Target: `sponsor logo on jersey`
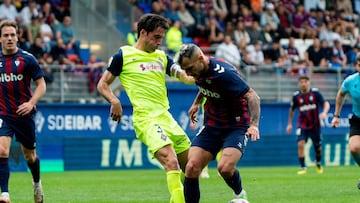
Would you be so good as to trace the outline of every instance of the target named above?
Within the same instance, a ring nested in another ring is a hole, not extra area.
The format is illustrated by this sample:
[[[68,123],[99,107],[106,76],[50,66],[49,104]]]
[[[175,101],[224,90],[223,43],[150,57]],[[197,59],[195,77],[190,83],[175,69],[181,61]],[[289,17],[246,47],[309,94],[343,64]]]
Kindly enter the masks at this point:
[[[1,73],[0,76],[0,82],[9,82],[20,81],[25,77],[21,74],[17,75],[18,74],[11,73],[9,74],[5,73]]]
[[[207,89],[205,89],[201,87],[199,87],[200,92],[204,95],[208,97],[216,98],[220,98],[220,94],[215,92],[213,92]]]

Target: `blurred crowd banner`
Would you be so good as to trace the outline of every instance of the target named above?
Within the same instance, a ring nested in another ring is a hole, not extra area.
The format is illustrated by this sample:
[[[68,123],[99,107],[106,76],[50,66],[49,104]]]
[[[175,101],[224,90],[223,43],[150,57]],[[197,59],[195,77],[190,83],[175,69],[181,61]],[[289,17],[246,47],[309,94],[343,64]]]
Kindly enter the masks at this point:
[[[132,109],[126,94],[120,94],[123,106],[123,116],[120,125],[109,119],[109,104],[39,104],[36,116],[36,128],[38,139],[38,153],[40,157],[43,171],[81,170],[155,168],[160,168],[159,164],[149,155],[146,148],[140,141],[136,139],[132,124]],[[287,123],[289,103],[262,103],[260,127],[261,138],[258,142],[250,143],[240,164],[247,166],[298,165],[295,130],[289,135],[285,131]],[[349,125],[348,118],[351,114],[351,104],[345,104],[341,115],[341,126],[336,129],[331,128],[330,122],[333,117],[334,103],[331,103],[331,108],[326,119],[322,122],[324,160],[324,165],[348,165],[354,163],[349,154],[347,147]],[[170,110],[174,117],[192,139],[198,130],[193,131],[189,129],[190,120],[187,113],[197,92],[197,87],[185,88],[175,85],[169,89]],[[19,171],[27,170],[20,152],[20,146],[15,143],[12,147],[12,170]],[[309,142],[306,148],[311,156],[313,152]],[[311,166],[313,155],[306,159]],[[294,118],[293,125],[297,122]]]

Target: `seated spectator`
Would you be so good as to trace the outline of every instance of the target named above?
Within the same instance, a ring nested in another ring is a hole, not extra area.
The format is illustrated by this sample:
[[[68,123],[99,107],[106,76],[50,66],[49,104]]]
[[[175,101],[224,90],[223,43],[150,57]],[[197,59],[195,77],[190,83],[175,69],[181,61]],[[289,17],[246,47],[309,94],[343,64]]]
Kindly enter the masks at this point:
[[[263,28],[265,25],[269,25],[271,30],[269,31],[273,32],[277,32],[280,21],[278,17],[276,11],[275,13],[275,8],[273,4],[272,3],[268,3],[266,6],[266,11],[262,12],[260,20],[260,24]]]
[[[308,66],[311,68],[316,68],[312,70],[314,71],[312,72],[324,72],[328,65],[327,62],[326,54],[326,50],[321,48],[320,41],[318,38],[314,38],[313,40],[313,44],[309,46],[307,50],[305,51],[304,56],[307,67]]]
[[[278,40],[274,40],[269,48],[265,50],[263,50],[264,54],[264,60],[266,65],[270,65],[274,67],[275,68],[279,68],[280,72],[285,72],[286,70],[284,69],[285,64],[284,51],[280,45],[279,41]]]
[[[202,9],[201,6],[200,2],[195,2],[195,3],[192,10],[190,12],[193,17],[194,17],[195,21],[194,28],[193,32],[189,34],[190,37],[195,38],[207,38],[206,28],[205,23],[206,25],[206,18],[205,14]]]
[[[79,43],[76,39],[75,33],[73,27],[71,23],[71,18],[70,16],[66,16],[63,18],[63,22],[59,24],[56,30],[56,39],[57,39],[61,38],[63,42],[65,45],[65,49],[68,51],[72,50],[76,53],[75,54],[79,55],[80,44]]]
[[[132,30],[127,34],[127,41],[128,45],[132,46],[136,44],[138,36],[137,26],[138,22],[136,21],[137,22],[133,22],[132,26]]]
[[[3,2],[0,6],[0,21],[6,19],[14,21],[21,22],[21,17],[20,17],[18,12],[16,8],[11,1],[12,0],[3,0]]]
[[[246,31],[244,22],[238,20],[237,25],[234,31],[234,37],[235,43],[239,48],[241,43],[243,41],[245,41],[247,45],[248,44],[250,43],[250,37],[247,31]]]
[[[258,42],[252,45],[249,45],[247,49],[247,53],[249,58],[248,58],[247,62],[249,65],[260,66],[264,65],[265,60],[264,58],[264,54],[262,48],[262,43],[263,42],[259,41]]]
[[[30,49],[31,43],[31,35],[30,31],[26,26],[22,25],[20,25],[18,29],[18,39],[19,47],[24,50],[27,51]]]
[[[222,43],[220,43],[216,50],[215,55],[215,56],[224,60],[233,65],[237,68],[239,69],[240,67],[241,58],[239,49],[238,48],[233,42],[230,35],[225,35],[224,40]]]
[[[177,12],[179,17],[182,24],[182,31],[184,36],[188,37],[193,31],[195,23],[195,19],[193,17],[187,9],[185,3],[181,1],[179,4],[178,10]]]
[[[106,65],[106,62],[105,62],[98,58],[96,54],[92,53],[93,54],[90,54],[89,62],[86,64],[89,68],[89,92],[94,92],[95,90],[95,88],[102,75],[103,69]]]
[[[28,5],[26,6],[22,9],[21,10],[19,14],[21,18],[21,24],[26,26],[30,25],[32,16],[40,16],[40,15],[37,9],[37,4],[35,0],[29,0]]]
[[[258,21],[254,21],[252,24],[252,27],[249,29],[247,31],[250,37],[250,44],[254,44],[258,41],[263,41],[264,39],[263,33]]]
[[[291,34],[292,31],[291,26],[291,21],[290,16],[291,16],[289,12],[288,12],[283,4],[278,4],[277,8],[276,6],[276,10],[279,20],[280,20],[278,32],[279,32],[279,38],[288,38]]]
[[[222,29],[221,28],[218,24],[216,20],[217,19],[211,18],[213,19],[209,19],[209,24],[207,28],[208,37],[208,41],[210,42],[212,47],[216,47],[218,45],[223,42],[224,38],[224,34]]]
[[[42,6],[40,10],[41,15],[46,24],[47,24],[54,28],[58,23],[58,22],[55,17],[55,15],[52,11],[52,8],[50,2],[45,2]]]
[[[58,38],[56,42],[56,45],[51,48],[50,54],[53,58],[54,62],[54,64],[72,64],[72,63],[67,57],[66,45],[63,42],[62,38]]]
[[[177,11],[178,7],[178,1],[171,1],[169,4],[168,8],[165,12],[165,16],[164,17],[172,21],[172,22],[179,21],[180,21],[180,18]]]
[[[41,61],[39,61],[39,64],[42,65],[42,69],[44,73],[44,79],[47,84],[49,84],[53,82],[54,80],[54,75],[52,69],[54,67],[50,67],[54,64],[53,57],[50,55],[46,55],[45,59],[44,59]]]
[[[298,4],[296,7],[296,11],[292,16],[292,32],[291,36],[292,36],[296,38],[304,39],[305,33],[304,23],[306,22],[307,13],[306,12],[304,9],[304,7],[302,4]]]
[[[40,17],[40,36],[44,42],[45,46],[45,52],[48,53],[51,51],[51,47],[55,44],[54,39],[54,34],[52,29],[50,25],[46,23],[45,19],[42,17]]]
[[[34,42],[31,46],[29,50],[29,52],[35,56],[38,60],[38,61],[42,59],[44,59],[45,51],[45,46],[41,37],[37,37]]]
[[[28,29],[29,29],[31,34],[31,38],[30,42],[33,43],[34,43],[35,39],[38,37],[40,37],[40,30],[41,26],[39,16],[32,16],[31,18],[31,22],[29,26],[28,25]]]
[[[168,49],[169,54],[172,55],[173,55],[179,51],[180,47],[182,44],[182,33],[180,29],[181,27],[181,22],[179,21],[175,21],[171,27],[170,27],[166,33],[165,38],[165,42]]]
[[[347,59],[346,54],[345,54],[342,46],[342,42],[339,40],[335,40],[334,45],[331,49],[331,50],[330,67],[331,70],[336,71],[340,70],[346,67]]]

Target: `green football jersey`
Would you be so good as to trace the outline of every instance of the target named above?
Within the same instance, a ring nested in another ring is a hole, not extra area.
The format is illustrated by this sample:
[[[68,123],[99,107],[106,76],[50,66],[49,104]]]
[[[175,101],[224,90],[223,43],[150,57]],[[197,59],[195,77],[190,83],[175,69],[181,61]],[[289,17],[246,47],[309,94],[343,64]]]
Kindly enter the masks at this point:
[[[153,117],[163,113],[169,109],[169,103],[167,95],[166,82],[166,69],[168,61],[166,55],[162,50],[156,50],[155,52],[149,53],[139,50],[131,46],[121,46],[122,53],[123,65],[119,77],[120,81],[126,92],[132,104],[134,113],[133,114],[134,117],[140,116]]]

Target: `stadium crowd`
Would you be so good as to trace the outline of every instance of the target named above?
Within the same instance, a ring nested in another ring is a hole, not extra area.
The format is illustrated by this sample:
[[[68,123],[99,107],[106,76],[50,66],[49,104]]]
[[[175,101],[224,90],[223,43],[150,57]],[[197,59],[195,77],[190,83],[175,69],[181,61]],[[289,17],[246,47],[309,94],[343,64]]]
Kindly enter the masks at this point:
[[[223,58],[239,68],[252,67],[253,72],[257,70],[256,66],[271,70],[275,69],[292,74],[305,73],[314,70],[310,67],[315,67],[317,72],[335,72],[339,70],[350,73],[355,70],[353,66],[360,46],[360,40],[358,28],[360,23],[358,16],[360,9],[360,1],[340,0],[235,0],[228,1],[219,0],[128,0],[135,6],[140,14],[147,13],[155,13],[165,16],[172,25],[167,34],[164,44],[170,53],[176,53],[182,43],[191,42],[195,43],[204,49],[209,54],[215,55]]]

